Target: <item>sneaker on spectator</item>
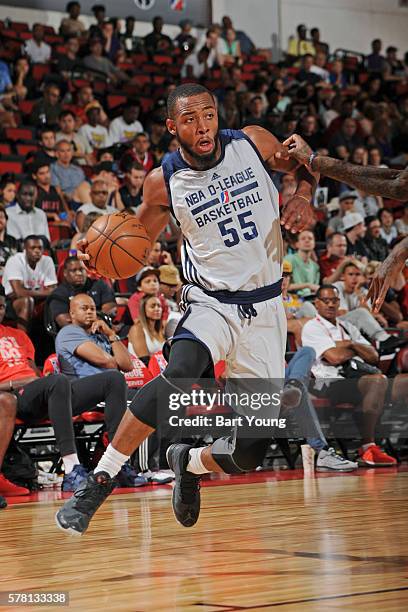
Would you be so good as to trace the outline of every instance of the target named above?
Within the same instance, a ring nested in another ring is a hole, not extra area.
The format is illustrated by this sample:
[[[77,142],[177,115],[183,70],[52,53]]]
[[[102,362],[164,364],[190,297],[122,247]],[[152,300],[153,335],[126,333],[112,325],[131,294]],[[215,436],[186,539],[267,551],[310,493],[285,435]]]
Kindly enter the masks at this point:
[[[64,475],[61,488],[63,492],[74,492],[84,479],[86,479],[88,475],[88,471],[80,464],[74,466],[73,470],[68,474]]]
[[[323,472],[328,472],[332,471],[341,472],[350,472],[358,468],[358,463],[346,459],[339,454],[337,454],[334,448],[331,447],[327,449],[322,449],[319,453],[317,459],[316,467],[316,471]]]
[[[126,488],[137,487],[144,486],[148,484],[148,480],[143,475],[139,475],[129,463],[125,463],[120,471],[116,477],[117,482],[119,487]]]
[[[0,497],[0,509],[3,509],[7,507],[7,502],[5,498],[1,496]]]
[[[168,484],[174,480],[175,476],[170,473],[162,471],[150,471],[150,470],[139,474],[145,477],[149,483],[156,484]]]
[[[30,491],[28,488],[17,485],[12,482],[6,478],[4,474],[0,473],[0,495],[7,496],[18,496],[29,495]]]
[[[374,444],[370,446],[364,451],[361,447],[358,451],[359,455],[358,463],[363,466],[382,467],[394,466],[397,464],[397,460],[387,454],[377,445]]]

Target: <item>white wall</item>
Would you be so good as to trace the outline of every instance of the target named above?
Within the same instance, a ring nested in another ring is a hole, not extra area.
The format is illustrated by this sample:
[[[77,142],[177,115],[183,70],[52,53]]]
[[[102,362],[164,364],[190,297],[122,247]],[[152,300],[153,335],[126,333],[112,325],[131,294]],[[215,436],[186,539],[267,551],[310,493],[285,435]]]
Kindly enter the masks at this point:
[[[213,21],[219,24],[224,15],[230,15],[235,29],[244,30],[258,47],[267,48],[274,46],[276,37],[279,30],[278,5],[278,0],[213,0],[212,11]]]
[[[408,8],[400,7],[398,0],[281,0],[281,19],[283,48],[286,48],[288,37],[295,32],[296,26],[301,23],[305,23],[308,28],[315,26],[320,28],[322,40],[327,41],[330,45],[330,49],[344,48],[365,53],[370,52],[370,41],[375,38],[382,38],[384,47],[392,44],[398,47],[400,57],[408,48]]]

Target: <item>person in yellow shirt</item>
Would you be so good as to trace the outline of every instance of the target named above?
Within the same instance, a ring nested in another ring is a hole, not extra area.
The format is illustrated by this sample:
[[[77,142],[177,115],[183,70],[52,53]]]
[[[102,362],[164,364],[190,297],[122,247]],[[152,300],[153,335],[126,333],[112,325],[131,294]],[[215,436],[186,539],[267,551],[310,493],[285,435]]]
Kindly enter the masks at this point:
[[[316,52],[313,42],[306,39],[307,30],[305,24],[300,24],[297,28],[297,37],[290,37],[288,44],[287,55],[296,58],[303,55],[310,54],[314,56]]]

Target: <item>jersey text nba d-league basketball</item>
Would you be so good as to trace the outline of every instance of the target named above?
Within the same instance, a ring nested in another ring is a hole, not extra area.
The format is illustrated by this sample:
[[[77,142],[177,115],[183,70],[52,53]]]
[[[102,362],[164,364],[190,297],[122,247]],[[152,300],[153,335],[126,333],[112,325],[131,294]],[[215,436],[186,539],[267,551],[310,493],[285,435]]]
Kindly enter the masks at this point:
[[[281,277],[282,242],[279,219],[278,192],[255,146],[242,131],[221,130],[219,134],[222,147],[222,155],[218,164],[210,169],[202,171],[191,169],[178,151],[171,154],[162,166],[169,194],[172,211],[181,228],[184,238],[182,261],[184,277],[189,281],[209,290],[248,291],[277,282]]]
[[[182,254],[183,275],[189,283],[183,288],[182,299],[185,312],[173,338],[195,338],[207,347],[215,362],[225,359],[227,377],[244,377],[284,378],[284,354],[286,343],[286,319],[280,294],[281,268],[283,250],[279,217],[278,193],[273,183],[268,169],[255,146],[242,131],[221,130],[219,134],[222,150],[220,161],[209,170],[195,170],[184,161],[179,150],[168,156],[162,166],[172,212],[180,226],[184,239]]]

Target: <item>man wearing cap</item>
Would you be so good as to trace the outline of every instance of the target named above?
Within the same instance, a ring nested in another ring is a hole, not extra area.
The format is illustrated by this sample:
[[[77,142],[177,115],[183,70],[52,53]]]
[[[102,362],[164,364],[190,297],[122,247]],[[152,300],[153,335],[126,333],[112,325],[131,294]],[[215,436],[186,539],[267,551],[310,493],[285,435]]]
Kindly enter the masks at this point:
[[[140,301],[145,295],[154,296],[158,296],[160,300],[163,311],[163,321],[167,321],[169,314],[169,307],[165,298],[160,292],[160,285],[159,281],[160,275],[159,269],[147,265],[146,267],[142,268],[136,276],[136,281],[137,291],[129,298],[128,307],[133,322],[137,321],[139,317]]]
[[[366,258],[367,262],[368,262],[370,254],[363,240],[366,233],[366,227],[363,218],[360,213],[351,212],[344,216],[343,221],[344,233],[345,231],[347,242],[347,255],[352,255],[361,258]]]
[[[340,210],[338,214],[333,217],[329,220],[328,225],[327,236],[335,232],[344,232],[343,219],[345,215],[351,212],[354,212],[354,203],[358,196],[357,191],[344,191],[339,197],[339,202]]]
[[[78,131],[78,136],[81,140],[85,149],[88,147],[92,147],[92,149],[99,149],[111,146],[111,140],[107,129],[102,125],[101,114],[101,109],[99,104],[96,100],[88,104],[85,108],[85,112],[87,117],[88,123],[81,126],[81,127]]]
[[[175,312],[179,312],[179,308],[174,298],[181,285],[180,275],[176,266],[166,264],[159,267],[159,271],[160,293],[165,299],[170,311]]]

